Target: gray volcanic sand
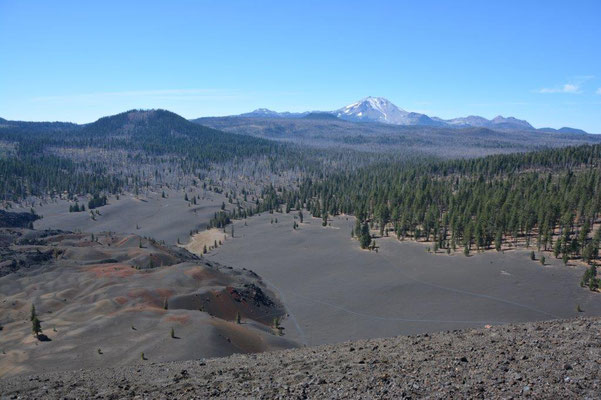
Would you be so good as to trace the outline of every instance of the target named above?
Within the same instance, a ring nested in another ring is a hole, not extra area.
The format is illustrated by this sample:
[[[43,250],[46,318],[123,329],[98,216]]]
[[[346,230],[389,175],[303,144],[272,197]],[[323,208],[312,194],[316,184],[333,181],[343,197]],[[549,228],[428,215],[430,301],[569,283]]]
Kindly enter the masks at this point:
[[[236,237],[207,256],[226,265],[251,268],[279,295],[290,315],[283,324],[287,337],[309,345],[325,344],[360,339],[479,327],[514,322],[601,315],[601,296],[578,286],[584,266],[563,266],[549,254],[546,255],[548,265],[541,266],[539,262],[530,260],[528,251],[489,252],[466,257],[460,251],[453,255],[429,254],[423,244],[399,241],[391,237],[377,240],[380,249],[378,253],[362,250],[350,236],[354,218],[334,217],[331,227],[321,227],[321,220],[307,217],[298,231],[293,231],[293,214],[265,214],[235,223]],[[578,303],[585,313],[576,312]],[[278,223],[271,224],[270,220],[276,218]]]
[[[191,230],[198,229],[205,229],[210,219],[220,209],[222,202],[228,200],[222,195],[199,188],[187,193],[190,199],[193,193],[201,196],[195,205],[188,207],[188,203],[184,199],[184,190],[165,190],[168,198],[161,198],[161,191],[151,192],[147,195],[141,195],[137,198],[130,194],[120,196],[120,200],[110,197],[107,205],[96,209],[100,211],[101,215],[92,220],[85,199],[86,212],[69,213],[69,202],[65,200],[60,200],[40,206],[36,204],[35,211],[44,217],[34,223],[34,229],[59,229],[71,231],[92,232],[98,232],[111,231],[121,233],[134,233],[141,236],[151,237],[157,240],[163,240],[169,244],[175,244],[179,238],[182,243],[186,242]],[[10,211],[30,211],[28,207],[23,210],[16,208]]]

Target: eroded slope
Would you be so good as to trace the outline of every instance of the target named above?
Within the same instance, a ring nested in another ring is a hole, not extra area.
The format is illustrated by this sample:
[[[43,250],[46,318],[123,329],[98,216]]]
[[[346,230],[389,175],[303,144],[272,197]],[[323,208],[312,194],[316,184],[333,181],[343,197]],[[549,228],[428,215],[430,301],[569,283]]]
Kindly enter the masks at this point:
[[[284,308],[253,272],[231,268],[203,260],[182,249],[164,246],[155,241],[132,235],[70,233],[57,231],[35,231],[24,229],[5,229],[1,232],[4,258],[11,266],[0,279],[0,376],[45,371],[131,364],[143,358],[150,362],[191,359],[293,347],[293,343],[276,334],[272,328],[273,318],[285,316]],[[31,334],[30,305],[35,305],[43,330],[42,341]],[[235,322],[239,314],[242,323]]]

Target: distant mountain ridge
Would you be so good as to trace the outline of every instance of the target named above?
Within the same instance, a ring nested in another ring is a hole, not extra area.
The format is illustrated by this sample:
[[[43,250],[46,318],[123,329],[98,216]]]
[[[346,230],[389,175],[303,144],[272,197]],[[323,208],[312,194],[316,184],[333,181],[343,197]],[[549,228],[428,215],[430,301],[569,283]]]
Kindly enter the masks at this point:
[[[285,112],[278,112],[264,108],[260,108],[253,111],[247,113],[239,114],[238,117],[247,117],[254,118],[252,117],[267,118],[300,118],[310,113],[308,112],[299,113]]]
[[[589,134],[586,131],[579,129],[567,127],[563,127],[559,129],[557,129],[546,127],[547,128],[542,128],[538,129],[539,131],[551,133],[557,133],[576,134]]]
[[[456,118],[445,120],[435,117],[435,119],[452,126],[460,126],[465,127],[469,126],[476,127],[482,127],[501,130],[505,129],[512,130],[518,129],[535,130],[533,126],[525,120],[521,120],[513,117],[504,117],[500,115],[490,120],[480,116],[471,116],[460,118]]]
[[[339,109],[331,111],[279,112],[264,108],[260,108],[250,112],[226,117],[213,117],[217,118],[232,118],[283,119],[303,119],[342,120],[351,122],[370,123],[411,127],[469,128],[485,128],[497,131],[534,131],[559,134],[589,134],[581,129],[566,127],[558,129],[546,127],[536,129],[528,121],[510,117],[504,117],[500,115],[490,120],[481,116],[474,115],[449,119],[445,119],[420,113],[407,111],[397,106],[385,98],[369,96]],[[0,130],[11,129],[37,131],[70,131],[79,130],[99,122],[107,122],[102,118],[95,122],[84,124],[78,124],[67,122],[39,122],[17,121],[0,118]],[[138,111],[138,119],[145,113],[141,110],[131,110],[127,113]],[[162,118],[166,116],[164,110],[155,110]],[[196,123],[204,118],[195,118],[187,121]],[[178,124],[183,123],[179,119]],[[151,117],[150,113],[146,117]]]
[[[333,111],[317,111],[297,113],[273,111],[265,108],[261,108],[251,112],[238,115],[238,117],[257,118],[302,118],[310,114],[330,114],[340,119],[355,122],[377,123],[406,126],[457,127],[463,128],[468,127],[487,128],[499,131],[537,131],[528,121],[510,117],[497,116],[490,120],[480,116],[471,115],[471,116],[448,119],[444,119],[420,113],[407,111],[397,106],[385,98],[370,96]],[[584,130],[565,127],[560,129],[542,128],[537,130],[549,133],[580,134],[587,134]]]

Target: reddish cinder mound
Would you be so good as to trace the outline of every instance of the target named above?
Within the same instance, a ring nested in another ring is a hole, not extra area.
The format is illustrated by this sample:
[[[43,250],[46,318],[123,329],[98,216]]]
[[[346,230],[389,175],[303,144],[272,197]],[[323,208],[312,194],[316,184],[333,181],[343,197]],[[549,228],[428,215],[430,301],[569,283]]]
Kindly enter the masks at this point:
[[[60,233],[43,235],[31,230],[20,235],[22,243],[13,242],[9,250],[16,256],[22,251],[39,260],[26,271],[19,269],[0,278],[0,311],[2,330],[0,349],[6,352],[0,359],[0,376],[6,376],[54,370],[129,364],[138,362],[142,357],[155,361],[173,361],[293,347],[297,345],[267,327],[273,316],[284,317],[285,310],[272,293],[267,290],[253,273],[204,261],[182,249],[167,247],[134,235]],[[31,336],[30,309],[34,303],[44,332],[42,341]],[[236,323],[237,315],[241,317],[241,324]]]

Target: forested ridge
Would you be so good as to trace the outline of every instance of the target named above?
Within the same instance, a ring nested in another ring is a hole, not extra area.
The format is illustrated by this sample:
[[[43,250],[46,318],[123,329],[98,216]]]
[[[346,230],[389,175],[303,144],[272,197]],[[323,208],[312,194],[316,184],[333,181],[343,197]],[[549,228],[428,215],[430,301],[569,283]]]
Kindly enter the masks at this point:
[[[143,184],[137,171],[141,159],[150,160],[169,160],[185,173],[194,174],[198,169],[207,168],[212,164],[239,158],[276,153],[282,145],[266,140],[222,132],[191,123],[178,115],[164,110],[138,111],[134,110],[109,117],[104,117],[94,123],[82,126],[60,123],[6,123],[0,127],[0,140],[4,151],[0,152],[0,196],[5,200],[19,200],[29,195],[42,196],[54,193],[84,194],[117,193],[129,182]],[[114,161],[111,151],[122,151],[127,154],[125,163],[131,166],[125,171],[108,171]],[[74,149],[80,149],[89,155],[86,160],[74,160],[71,156]],[[94,158],[101,154],[105,154],[105,159]]]
[[[390,163],[375,165],[344,173],[337,173],[322,181],[306,180],[297,193],[288,193],[285,200],[290,204],[305,204],[314,216],[325,218],[329,215],[344,213],[357,215],[358,225],[353,234],[360,239],[363,248],[372,245],[368,227],[379,228],[381,234],[392,232],[401,240],[408,238],[434,242],[434,249],[463,250],[467,256],[471,251],[495,248],[500,251],[504,246],[533,246],[540,250],[551,250],[556,257],[562,257],[566,263],[569,259],[580,258],[590,263],[599,258],[601,234],[598,224],[601,208],[601,145],[588,145],[528,153],[489,156],[483,158],[446,161],[426,161],[414,163]]]
[[[237,157],[242,157],[258,153],[268,153],[278,145],[267,140],[227,133],[192,123],[178,115],[164,110],[155,110],[143,111],[133,110],[112,116],[101,118],[96,122],[73,129],[29,129],[28,126],[0,129],[0,139],[17,142],[21,149],[21,154],[39,154],[42,149],[53,147],[62,147],[116,149],[138,150],[153,155],[177,154],[204,166],[211,162],[217,162]]]
[[[245,163],[240,170],[251,169],[260,163],[264,174],[280,175],[285,171],[293,171],[295,185],[301,175],[322,179],[332,171],[353,168],[380,160],[390,160],[392,156],[387,154],[306,148],[295,145],[221,131],[192,123],[178,115],[164,110],[133,110],[112,116],[104,117],[93,123],[81,126],[62,123],[29,123],[13,122],[0,125],[0,167],[3,174],[0,178],[0,199],[17,201],[30,195],[43,196],[66,192],[70,194],[106,194],[129,190],[135,193],[139,187],[150,185],[149,181],[165,172],[172,183],[185,175],[201,181],[216,164],[231,170]]]
[[[113,116],[101,118],[93,124],[84,127],[78,134],[79,142],[83,146],[92,146],[101,138],[106,138],[103,145],[109,148],[121,148],[138,149],[149,155],[178,155],[184,158],[195,167],[205,167],[212,162],[220,162],[236,157],[245,157],[257,154],[267,154],[275,150],[278,145],[267,140],[227,133],[192,123],[178,115],[164,110],[153,110],[149,111],[127,112]]]

